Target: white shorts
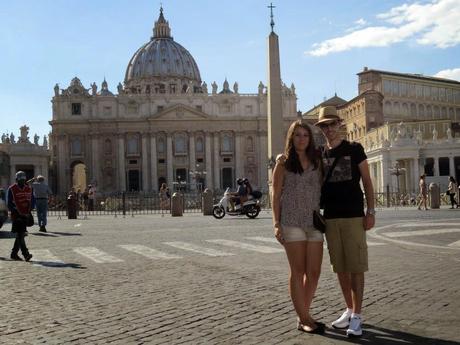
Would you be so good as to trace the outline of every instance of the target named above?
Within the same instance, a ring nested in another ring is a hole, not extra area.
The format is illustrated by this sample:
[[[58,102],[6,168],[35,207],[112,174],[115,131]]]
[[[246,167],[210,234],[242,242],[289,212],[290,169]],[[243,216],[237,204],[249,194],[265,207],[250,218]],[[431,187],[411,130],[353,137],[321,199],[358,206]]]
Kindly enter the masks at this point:
[[[314,228],[308,228],[304,229],[299,227],[287,226],[282,225],[282,233],[283,237],[286,242],[304,241],[317,242],[323,242],[324,238],[323,233],[318,230]]]

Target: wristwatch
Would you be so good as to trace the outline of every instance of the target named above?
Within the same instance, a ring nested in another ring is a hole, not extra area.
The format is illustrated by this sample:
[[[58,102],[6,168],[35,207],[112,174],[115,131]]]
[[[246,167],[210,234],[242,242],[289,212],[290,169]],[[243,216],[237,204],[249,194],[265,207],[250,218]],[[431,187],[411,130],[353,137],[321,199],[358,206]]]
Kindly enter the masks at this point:
[[[366,212],[367,214],[371,215],[375,215],[376,213],[375,209],[373,208],[368,208]]]

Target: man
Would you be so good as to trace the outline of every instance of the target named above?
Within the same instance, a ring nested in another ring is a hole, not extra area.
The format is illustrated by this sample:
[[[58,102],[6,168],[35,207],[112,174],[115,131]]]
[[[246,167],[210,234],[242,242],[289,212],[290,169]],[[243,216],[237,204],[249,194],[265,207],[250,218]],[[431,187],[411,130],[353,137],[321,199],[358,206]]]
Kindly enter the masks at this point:
[[[233,196],[230,199],[231,212],[235,211],[235,206],[239,203],[242,205],[247,199],[248,192],[246,187],[242,178],[238,178],[236,181],[238,186],[237,191],[238,192],[233,193],[229,193]]]
[[[95,202],[96,196],[96,187],[92,185],[88,185],[88,202],[89,200],[88,207],[88,211],[94,211]]]
[[[335,107],[328,106],[320,109],[318,122],[314,124],[320,128],[326,140],[326,145],[323,151],[323,159],[325,170],[325,183],[322,189],[322,199],[326,224],[326,236],[332,267],[338,278],[347,307],[346,311],[336,320],[331,324],[335,328],[347,328],[347,337],[362,336],[362,322],[361,311],[364,287],[364,274],[368,269],[368,257],[366,239],[366,231],[372,228],[375,223],[375,214],[373,188],[366,156],[363,148],[359,143],[346,141],[342,139],[339,132],[341,121]],[[363,193],[360,186],[360,179],[364,187],[367,205],[366,213],[364,213],[364,206]]]
[[[11,213],[12,225],[12,232],[16,233],[16,237],[10,258],[13,260],[22,261],[18,254],[19,250],[20,249],[25,260],[29,261],[32,257],[28,250],[25,242],[25,238],[27,222],[27,218],[31,211],[35,206],[35,200],[33,196],[32,190],[26,183],[26,174],[22,171],[18,171],[16,174],[16,183],[9,187],[8,191],[7,200],[8,207]]]
[[[38,175],[37,177],[27,181],[32,186],[33,192],[36,202],[36,206],[38,222],[40,232],[46,232],[48,204],[48,199],[52,194],[51,190],[45,180],[44,176]]]

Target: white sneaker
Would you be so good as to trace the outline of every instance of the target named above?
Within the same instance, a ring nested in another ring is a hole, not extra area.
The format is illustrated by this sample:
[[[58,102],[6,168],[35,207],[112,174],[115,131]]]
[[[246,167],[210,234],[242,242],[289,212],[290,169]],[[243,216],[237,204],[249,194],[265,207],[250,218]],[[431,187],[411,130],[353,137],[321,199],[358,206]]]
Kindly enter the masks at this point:
[[[346,333],[348,337],[360,337],[362,334],[362,321],[361,317],[357,316],[353,316],[352,318],[351,316],[349,328],[347,329]]]
[[[343,329],[348,327],[350,322],[350,318],[352,313],[351,311],[346,310],[338,319],[332,322],[332,327],[338,329]]]

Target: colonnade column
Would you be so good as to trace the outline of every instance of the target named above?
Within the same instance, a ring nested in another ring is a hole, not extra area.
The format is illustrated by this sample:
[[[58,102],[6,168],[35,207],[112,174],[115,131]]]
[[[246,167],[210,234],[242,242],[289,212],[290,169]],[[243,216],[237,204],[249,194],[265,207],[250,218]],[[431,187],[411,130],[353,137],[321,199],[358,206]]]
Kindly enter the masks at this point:
[[[435,176],[439,176],[439,159],[438,157],[434,157],[434,158],[433,175]]]
[[[119,134],[118,139],[118,175],[119,187],[119,191],[126,191],[126,182],[125,151],[125,147],[124,136],[123,134]]]
[[[157,157],[156,138],[153,133],[150,138],[151,158],[151,186],[153,191],[157,191],[159,190],[158,185],[158,181],[157,162],[158,160]]]
[[[382,188],[382,192],[386,193],[386,189],[390,182],[389,175],[390,177],[389,169],[387,153],[382,155],[381,166],[381,174]]]
[[[57,193],[62,194],[67,192],[67,175],[70,168],[66,163],[67,158],[66,151],[66,135],[60,135],[57,137],[58,145],[58,155],[59,159],[58,164],[58,189]],[[14,179],[14,174],[13,177]]]
[[[214,187],[212,175],[212,166],[211,145],[211,134],[207,132],[205,134],[205,150],[206,170],[206,187],[210,189],[214,189]]]
[[[189,172],[191,190],[195,191],[196,189],[196,173],[195,175],[196,169],[196,165],[195,144],[195,138],[194,133],[190,133],[189,136]],[[190,174],[191,171],[192,174]]]
[[[174,181],[173,168],[173,163],[172,144],[172,138],[170,133],[168,133],[167,136],[167,184],[171,186]]]
[[[147,192],[150,188],[149,184],[148,163],[148,133],[142,133],[142,173],[141,171],[142,177],[142,191]]]
[[[419,188],[419,179],[421,174],[420,173],[420,167],[419,160],[418,158],[414,158],[413,160],[414,174],[413,172],[414,179],[412,184],[412,188],[415,193],[417,193]]]
[[[220,189],[220,148],[219,133],[214,133],[214,184],[214,188],[216,189]]]

